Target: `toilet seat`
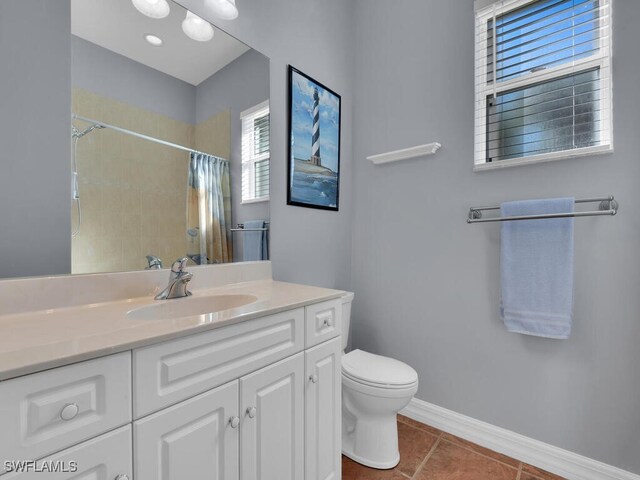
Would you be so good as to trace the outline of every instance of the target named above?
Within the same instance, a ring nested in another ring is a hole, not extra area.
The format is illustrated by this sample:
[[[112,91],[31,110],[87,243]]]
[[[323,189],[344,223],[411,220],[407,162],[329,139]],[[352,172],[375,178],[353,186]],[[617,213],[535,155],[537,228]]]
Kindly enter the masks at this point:
[[[418,380],[417,372],[410,366],[400,361],[360,350],[354,350],[342,357],[342,372],[343,376],[359,384],[381,389],[405,389],[410,388],[417,384]]]

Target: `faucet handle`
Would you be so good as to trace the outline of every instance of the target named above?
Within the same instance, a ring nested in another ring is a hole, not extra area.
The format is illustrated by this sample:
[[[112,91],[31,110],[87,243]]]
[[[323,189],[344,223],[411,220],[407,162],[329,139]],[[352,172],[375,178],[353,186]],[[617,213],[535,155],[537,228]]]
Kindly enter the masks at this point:
[[[186,267],[188,261],[188,257],[183,257],[183,258],[176,260],[173,264],[170,270],[174,273],[183,273]]]
[[[148,269],[162,269],[163,265],[162,264],[162,260],[158,257],[154,255],[147,255],[146,257],[148,264],[149,265],[145,268]]]

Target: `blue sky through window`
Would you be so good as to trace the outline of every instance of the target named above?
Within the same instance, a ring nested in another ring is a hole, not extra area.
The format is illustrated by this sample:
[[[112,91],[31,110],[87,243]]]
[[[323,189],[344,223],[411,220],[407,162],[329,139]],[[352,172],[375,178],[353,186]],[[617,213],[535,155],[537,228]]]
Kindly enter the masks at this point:
[[[498,61],[496,71],[498,81],[510,80],[537,70],[559,65],[592,55],[598,50],[598,21],[598,0],[541,0],[502,15],[496,19],[497,28],[496,49]]]

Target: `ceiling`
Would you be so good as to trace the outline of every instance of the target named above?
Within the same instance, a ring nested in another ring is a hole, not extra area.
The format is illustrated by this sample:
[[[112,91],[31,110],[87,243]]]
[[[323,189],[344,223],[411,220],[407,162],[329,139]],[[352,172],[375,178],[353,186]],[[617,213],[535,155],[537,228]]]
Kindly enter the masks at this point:
[[[74,35],[174,77],[196,86],[249,50],[247,46],[214,26],[215,34],[213,40],[206,42],[197,42],[186,36],[182,30],[181,24],[186,15],[186,10],[179,5],[170,1],[171,10],[170,15],[162,19],[151,19],[137,11],[130,0],[71,0],[71,31]],[[161,38],[164,42],[161,47],[153,47],[144,40],[144,34],[153,34]]]

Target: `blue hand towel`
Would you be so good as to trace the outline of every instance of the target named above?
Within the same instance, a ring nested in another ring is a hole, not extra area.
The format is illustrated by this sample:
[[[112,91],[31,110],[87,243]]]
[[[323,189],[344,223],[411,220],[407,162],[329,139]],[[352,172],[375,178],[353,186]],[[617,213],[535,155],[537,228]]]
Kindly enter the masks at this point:
[[[268,260],[268,246],[267,242],[268,237],[268,233],[265,229],[264,231],[247,231],[243,233],[243,261],[251,261]],[[266,228],[266,222],[263,220],[244,221],[244,227],[246,230]]]
[[[501,316],[508,330],[512,332],[557,339],[567,339],[571,331],[573,303],[573,236],[574,218],[569,218],[512,221],[502,222],[501,239],[501,285],[502,289]],[[574,212],[574,198],[560,198],[511,202],[500,205],[502,217],[509,216]]]

